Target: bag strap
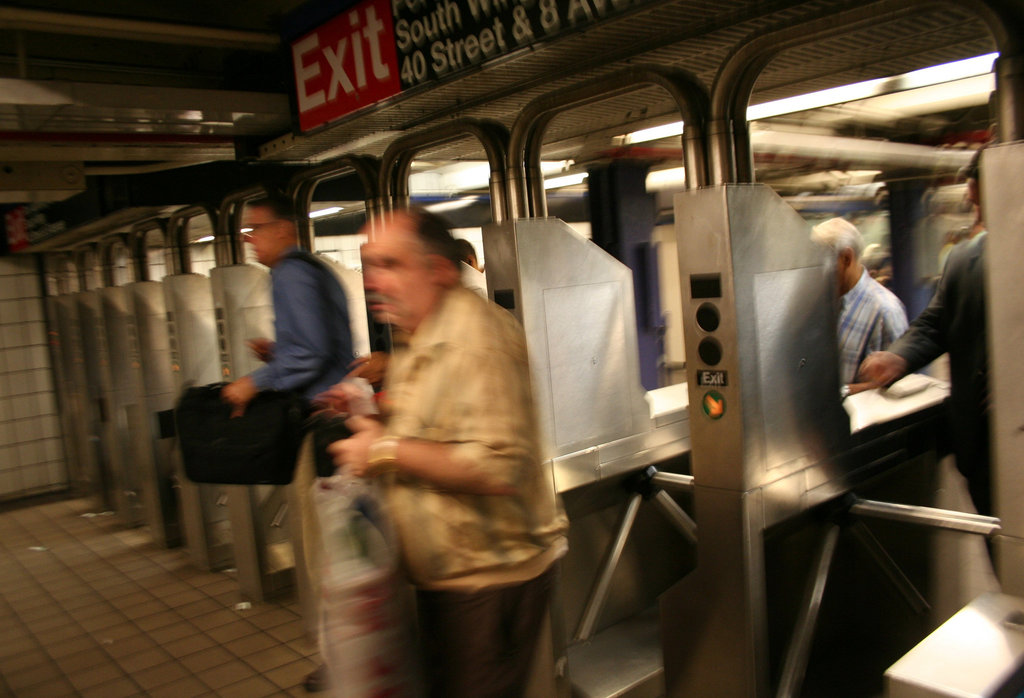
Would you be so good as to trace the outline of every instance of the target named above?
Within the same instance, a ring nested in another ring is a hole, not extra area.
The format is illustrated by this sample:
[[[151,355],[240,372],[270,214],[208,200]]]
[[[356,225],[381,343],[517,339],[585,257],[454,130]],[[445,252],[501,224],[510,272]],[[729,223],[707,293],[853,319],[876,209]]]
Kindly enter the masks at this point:
[[[340,282],[327,264],[308,251],[299,249],[287,258],[300,260],[319,270],[319,280],[317,284],[320,297],[320,302],[322,314],[322,320],[328,318],[331,302],[331,297],[328,285],[332,282],[342,290],[342,296],[347,300]],[[339,339],[335,332],[330,333],[333,353],[337,353],[339,349]],[[345,311],[346,318],[349,312],[346,306]]]

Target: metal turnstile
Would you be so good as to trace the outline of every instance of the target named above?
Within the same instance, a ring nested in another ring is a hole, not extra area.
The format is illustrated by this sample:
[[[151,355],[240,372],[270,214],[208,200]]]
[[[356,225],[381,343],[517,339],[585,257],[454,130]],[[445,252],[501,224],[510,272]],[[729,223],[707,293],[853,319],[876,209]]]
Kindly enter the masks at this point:
[[[76,493],[96,499],[99,505],[103,505],[104,493],[104,482],[97,450],[89,437],[90,407],[79,319],[78,294],[62,293],[47,299],[50,309],[52,339],[56,356],[58,393],[60,397],[61,420],[64,436],[65,450],[69,463],[69,477],[72,488]]]
[[[849,419],[840,400],[837,365],[835,273],[826,254],[809,240],[809,225],[771,190],[761,185],[724,185],[676,195],[675,210],[687,351],[695,509],[699,532],[696,569],[662,596],[660,607],[667,696],[799,696],[814,653],[837,648],[842,658],[823,657],[813,686],[832,695],[840,682],[881,680],[887,655],[905,651],[906,643],[926,632],[930,605],[918,587],[937,575],[958,575],[956,560],[934,561],[920,551],[931,547],[930,531],[944,529],[990,536],[1000,531],[998,519],[933,508],[928,500],[936,467],[936,434],[941,415],[941,397],[851,434]],[[878,593],[853,600],[849,595],[861,567],[836,552],[848,544],[897,592],[891,613]],[[842,643],[849,624],[876,617],[871,654]],[[917,524],[919,533],[875,537],[886,521]],[[857,495],[867,488],[910,504],[863,500]],[[843,570],[833,578],[840,590],[825,596],[831,569]],[[913,546],[902,555],[890,555],[886,545]],[[864,520],[884,521],[868,528]]]
[[[223,380],[220,368],[214,307],[210,279],[202,274],[187,273],[165,276],[161,283],[166,307],[170,358],[176,391],[180,393],[187,386],[208,384]],[[181,513],[187,549],[194,564],[202,569],[215,570],[229,567],[232,563],[231,527],[225,488],[215,485],[193,483],[185,477],[179,451],[175,448],[176,469],[180,486]]]
[[[87,448],[98,466],[99,479],[102,485],[102,504],[110,510],[115,510],[120,501],[117,476],[121,454],[117,449],[110,407],[110,381],[108,365],[109,360],[103,321],[102,299],[99,290],[86,290],[76,293],[87,402],[85,425]]]
[[[235,565],[242,594],[252,600],[261,601],[293,586],[295,561],[286,524],[287,504],[287,486],[258,485],[254,486],[227,486]],[[259,337],[273,338],[273,313],[267,272],[253,265],[235,264],[213,268],[210,273],[219,350],[218,359],[225,380],[237,379],[251,372],[260,364],[245,344],[248,339]]]
[[[147,474],[153,471],[152,455],[149,449],[150,431],[141,397],[141,367],[134,315],[128,290],[121,285],[98,289],[103,316],[103,326],[108,354],[109,388],[106,394],[113,448],[120,454],[115,460],[116,506],[118,517],[126,526],[139,526],[146,520]]]
[[[483,228],[490,297],[516,315],[524,326],[545,452],[570,519],[569,552],[562,564],[554,617],[556,650],[559,690],[583,697],[658,696],[663,690],[662,665],[655,607],[658,595],[691,569],[696,524],[666,490],[689,487],[690,478],[684,473],[689,445],[689,417],[684,386],[672,386],[645,393],[640,378],[632,273],[629,268],[557,219],[521,219]]]
[[[173,409],[177,395],[172,367],[165,297],[161,283],[156,281],[138,281],[125,287],[131,307],[130,325],[134,331],[136,349],[141,364],[140,399],[137,414],[128,415],[141,423],[138,448],[145,453],[139,463],[145,465],[143,492],[145,496],[146,519],[155,541],[163,547],[173,547],[182,544],[182,529],[178,501],[178,483],[175,471]]]

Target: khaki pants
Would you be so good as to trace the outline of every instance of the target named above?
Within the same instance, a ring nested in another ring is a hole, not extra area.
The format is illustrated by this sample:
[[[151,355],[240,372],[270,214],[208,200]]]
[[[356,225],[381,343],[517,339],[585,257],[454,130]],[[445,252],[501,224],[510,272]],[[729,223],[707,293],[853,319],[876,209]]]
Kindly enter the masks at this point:
[[[308,638],[315,638],[318,633],[318,619],[320,592],[322,538],[312,496],[312,490],[316,477],[311,434],[306,436],[301,446],[289,494],[290,509],[298,515],[291,517],[291,537],[295,559],[298,594],[304,629]]]

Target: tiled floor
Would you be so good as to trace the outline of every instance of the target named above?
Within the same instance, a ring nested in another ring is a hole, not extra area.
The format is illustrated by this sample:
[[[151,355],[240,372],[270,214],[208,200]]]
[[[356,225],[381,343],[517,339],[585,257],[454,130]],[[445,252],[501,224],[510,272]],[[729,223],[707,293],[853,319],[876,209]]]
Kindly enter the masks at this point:
[[[230,574],[198,571],[183,551],[158,549],[143,529],[125,530],[113,516],[95,515],[89,500],[71,499],[0,512],[0,695],[24,698],[71,696],[114,698],[126,696],[214,696],[254,698],[265,696],[306,696],[299,682],[314,667],[315,647],[303,635],[295,598],[237,609],[240,599],[237,584]]]

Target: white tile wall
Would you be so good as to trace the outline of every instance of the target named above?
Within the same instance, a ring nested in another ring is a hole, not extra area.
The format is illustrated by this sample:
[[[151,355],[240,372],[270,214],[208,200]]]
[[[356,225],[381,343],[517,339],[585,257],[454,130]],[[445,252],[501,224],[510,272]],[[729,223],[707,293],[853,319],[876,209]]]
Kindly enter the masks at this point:
[[[44,308],[35,259],[26,255],[12,255],[0,259],[0,500],[13,499],[65,487],[68,479],[63,453],[61,428],[57,413],[50,353],[47,344]]]

